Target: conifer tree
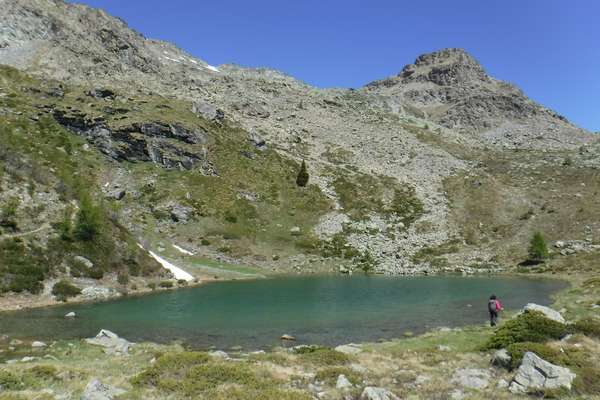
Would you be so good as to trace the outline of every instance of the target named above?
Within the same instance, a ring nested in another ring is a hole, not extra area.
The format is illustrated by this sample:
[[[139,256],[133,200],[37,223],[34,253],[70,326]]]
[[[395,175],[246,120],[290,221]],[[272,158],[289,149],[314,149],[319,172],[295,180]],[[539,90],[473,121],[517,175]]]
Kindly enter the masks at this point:
[[[542,261],[548,258],[549,254],[548,248],[545,240],[541,232],[536,232],[531,239],[530,242],[529,249],[528,247],[529,258],[534,261]]]
[[[296,182],[299,187],[305,187],[308,183],[309,179],[309,175],[307,169],[305,161],[303,159],[302,164],[300,170],[297,176]]]

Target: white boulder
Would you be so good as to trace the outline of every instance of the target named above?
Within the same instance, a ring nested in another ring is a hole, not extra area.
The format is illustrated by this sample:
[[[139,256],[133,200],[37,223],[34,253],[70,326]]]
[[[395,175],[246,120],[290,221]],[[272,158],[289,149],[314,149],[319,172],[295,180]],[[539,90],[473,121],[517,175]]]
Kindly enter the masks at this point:
[[[571,385],[577,374],[572,373],[568,368],[557,366],[546,361],[531,352],[526,352],[514,378],[509,387],[510,391],[515,394],[528,392],[537,390],[565,388],[571,390]]]

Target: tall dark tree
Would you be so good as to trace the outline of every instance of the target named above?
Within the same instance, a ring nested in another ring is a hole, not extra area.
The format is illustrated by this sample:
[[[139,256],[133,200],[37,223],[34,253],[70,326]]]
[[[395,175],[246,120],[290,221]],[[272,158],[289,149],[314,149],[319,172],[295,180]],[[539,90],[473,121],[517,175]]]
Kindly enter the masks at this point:
[[[296,182],[299,187],[305,187],[308,183],[309,179],[309,175],[307,169],[305,161],[303,159],[301,166],[301,167],[296,179]]]

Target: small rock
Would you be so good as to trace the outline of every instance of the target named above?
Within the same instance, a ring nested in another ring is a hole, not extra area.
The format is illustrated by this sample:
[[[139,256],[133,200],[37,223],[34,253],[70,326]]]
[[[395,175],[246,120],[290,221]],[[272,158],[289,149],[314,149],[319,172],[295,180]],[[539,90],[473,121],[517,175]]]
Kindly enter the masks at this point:
[[[289,334],[285,334],[280,337],[281,340],[291,341],[295,341],[296,339],[295,337]]]
[[[450,394],[450,399],[453,400],[462,400],[466,397],[465,396],[464,392],[459,389],[454,389]]]
[[[345,389],[352,388],[353,386],[351,382],[347,379],[345,375],[342,374],[338,376],[336,384],[336,388],[339,389]]]
[[[33,341],[31,345],[32,348],[40,348],[47,347],[47,344],[43,342],[39,341]]]
[[[400,398],[390,391],[384,388],[374,387],[365,387],[360,397],[360,400],[400,400]]]
[[[335,350],[342,353],[350,355],[354,355],[359,353],[362,352],[362,348],[358,345],[351,343],[349,344],[336,346],[334,350]]]
[[[90,381],[87,385],[83,393],[80,398],[82,400],[112,400],[116,397],[126,392],[125,391],[105,384],[96,378]]]
[[[438,345],[438,351],[450,351],[451,349],[451,347],[446,345]]]
[[[90,269],[94,267],[94,266],[93,262],[86,258],[82,256],[75,256],[73,259],[77,262],[84,265],[86,268]]]
[[[493,365],[502,368],[510,369],[512,359],[510,355],[506,349],[500,349],[495,352],[492,358],[491,363]]]
[[[301,231],[301,228],[297,226],[290,228],[290,233],[295,236],[300,235]]]
[[[497,383],[496,387],[500,389],[505,389],[509,387],[509,382],[504,379],[500,379]]]
[[[225,359],[229,359],[229,355],[225,352],[220,350],[215,350],[217,351],[212,351],[208,353],[209,355],[210,356],[214,358]]]
[[[70,312],[64,315],[66,316],[63,317],[68,318],[74,318],[76,317],[76,313],[74,312]]]

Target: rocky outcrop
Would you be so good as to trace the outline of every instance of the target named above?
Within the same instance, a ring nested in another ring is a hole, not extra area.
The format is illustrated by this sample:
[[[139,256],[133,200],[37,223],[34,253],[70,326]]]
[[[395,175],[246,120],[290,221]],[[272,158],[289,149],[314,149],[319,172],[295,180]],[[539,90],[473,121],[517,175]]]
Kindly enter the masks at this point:
[[[74,111],[54,110],[53,115],[57,122],[66,128],[84,137],[101,152],[118,161],[141,162],[152,162],[168,169],[181,169],[190,170],[199,165],[205,174],[212,175],[215,171],[211,163],[207,160],[205,146],[208,142],[208,132],[200,129],[192,130],[176,124],[169,125],[157,122],[137,123],[118,128],[109,128],[102,119],[90,119],[84,114]],[[124,192],[120,191],[108,193],[112,197],[119,197]]]
[[[576,376],[567,368],[554,365],[542,359],[532,352],[526,352],[515,376],[510,384],[509,389],[512,393],[526,393],[531,391],[564,388],[570,390],[572,383]]]
[[[557,311],[551,308],[533,303],[529,303],[523,308],[523,312],[539,312],[543,314],[547,318],[560,323],[566,323],[566,322],[562,315]]]

